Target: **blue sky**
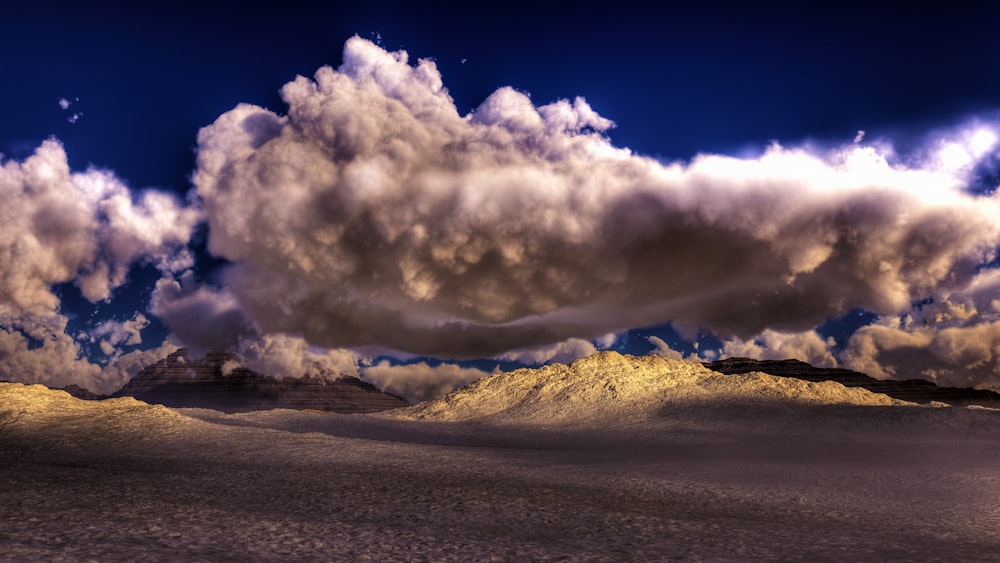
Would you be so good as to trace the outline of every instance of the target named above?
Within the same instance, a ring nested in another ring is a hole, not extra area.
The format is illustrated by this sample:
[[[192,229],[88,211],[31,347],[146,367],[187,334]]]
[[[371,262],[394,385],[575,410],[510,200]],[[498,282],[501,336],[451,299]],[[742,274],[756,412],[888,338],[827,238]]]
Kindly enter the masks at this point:
[[[92,167],[111,173],[131,196],[139,217],[161,208],[139,200],[146,190],[175,195],[175,209],[194,209],[214,201],[191,181],[205,148],[197,133],[243,102],[283,116],[289,110],[278,91],[298,75],[310,77],[324,64],[339,69],[347,39],[357,35],[388,52],[406,50],[410,67],[431,58],[458,115],[470,114],[505,85],[529,96],[534,107],[579,97],[615,127],[585,125],[583,132],[661,164],[688,167],[698,155],[720,155],[757,163],[776,142],[786,151],[802,151],[828,163],[845,147],[869,147],[898,169],[930,170],[947,142],[965,147],[972,161],[951,171],[965,194],[991,193],[997,182],[996,147],[990,143],[1000,96],[1000,75],[991,71],[998,49],[990,32],[998,10],[985,3],[942,7],[880,6],[841,2],[824,5],[712,3],[655,7],[618,2],[587,10],[573,3],[506,4],[493,8],[384,2],[374,6],[286,2],[267,11],[195,2],[144,8],[123,5],[37,4],[12,7],[0,26],[6,87],[0,92],[0,150],[6,163],[24,164],[48,138],[57,139],[74,174]],[[647,261],[656,257],[697,260],[700,254],[719,259],[717,280],[747,266],[739,258],[790,260],[792,272],[766,269],[732,284],[767,284],[766,276],[800,276],[775,286],[775,297],[757,322],[739,322],[706,305],[708,297],[685,293],[686,306],[649,286],[688,265],[647,271],[630,261],[623,279],[561,287],[541,305],[498,290],[476,294],[472,309],[463,299],[386,290],[377,297],[406,308],[405,322],[383,311],[382,322],[464,323],[476,324],[490,340],[499,325],[523,353],[472,345],[462,354],[463,339],[440,334],[456,346],[414,345],[410,355],[389,351],[425,330],[380,339],[368,320],[337,325],[353,337],[333,336],[294,314],[272,323],[257,275],[289,275],[269,270],[261,241],[219,242],[213,257],[204,243],[232,218],[176,215],[173,230],[125,251],[118,234],[98,235],[90,256],[71,263],[77,270],[33,278],[38,287],[50,287],[59,304],[30,305],[7,288],[3,329],[24,339],[9,345],[7,377],[56,382],[100,380],[106,387],[128,375],[94,375],[131,352],[156,349],[170,332],[187,345],[234,345],[235,339],[189,343],[179,336],[193,324],[236,333],[252,363],[282,344],[246,344],[251,337],[304,335],[316,358],[347,343],[357,370],[389,353],[389,364],[430,362],[415,379],[432,381],[437,363],[457,357],[485,370],[503,358],[564,358],[606,345],[634,352],[667,351],[646,337],[656,335],[681,354],[740,352],[765,356],[785,353],[872,371],[881,376],[929,377],[945,383],[994,385],[995,346],[990,259],[980,247],[991,244],[987,195],[935,204],[931,198],[910,210],[932,225],[978,225],[952,242],[941,256],[913,251],[899,264],[934,274],[929,281],[901,274],[906,307],[881,284],[841,295],[816,273],[864,266],[864,260],[835,262],[850,253],[834,243],[827,258],[796,249],[783,259],[783,243],[761,248],[734,239],[713,247],[720,231],[683,230],[649,236],[648,247],[627,247]],[[540,251],[527,279],[549,271],[571,278],[586,260],[560,262]],[[359,279],[308,277],[310,291],[344,294],[363,288]],[[85,295],[82,279],[106,262],[127,272]],[[518,245],[538,234],[501,217],[494,224],[476,223],[483,233],[512,231]],[[858,205],[848,198],[831,216],[822,211],[812,221],[853,226]],[[488,278],[447,278],[418,267],[440,288],[479,286]],[[245,254],[254,288],[237,289],[229,265]],[[164,279],[176,282],[174,301],[153,306],[153,285]],[[951,349],[940,339],[955,331],[983,345],[975,351]],[[586,244],[641,236],[609,227],[617,216],[599,216],[608,233]],[[526,302],[525,308],[501,311],[482,303],[483,297]],[[212,297],[217,301],[203,316],[232,320],[223,328],[192,318]],[[803,178],[796,171],[792,184],[759,188],[778,201]],[[854,329],[874,322],[879,326],[858,338],[850,358],[843,356]],[[725,301],[744,294],[719,286],[719,309],[743,310]],[[44,369],[79,370],[82,361],[88,377],[54,376]],[[746,195],[729,186],[712,197],[733,202]],[[719,169],[711,162],[694,171],[718,179]],[[608,314],[611,306],[663,313]],[[554,356],[537,348],[573,340]],[[826,307],[803,305],[812,293],[829,301]],[[918,234],[891,232],[912,249]],[[191,259],[163,266],[185,248]],[[919,369],[903,359],[929,354]],[[818,199],[788,199],[804,210]],[[908,203],[905,187],[887,196]],[[18,253],[5,253],[11,272]],[[610,301],[583,298],[597,291]],[[47,350],[46,338],[64,346]],[[775,157],[779,168],[795,162]],[[702,202],[692,217],[712,206]],[[622,283],[620,295],[606,287]],[[619,188],[635,197],[634,185]]]

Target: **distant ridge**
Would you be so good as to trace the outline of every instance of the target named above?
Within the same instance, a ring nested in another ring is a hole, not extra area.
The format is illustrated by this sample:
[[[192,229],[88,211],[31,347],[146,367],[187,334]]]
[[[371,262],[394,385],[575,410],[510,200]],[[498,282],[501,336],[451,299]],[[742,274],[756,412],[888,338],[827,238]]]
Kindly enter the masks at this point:
[[[991,391],[967,388],[939,387],[932,382],[919,379],[897,380],[879,380],[862,373],[840,368],[819,368],[798,360],[757,360],[739,357],[702,364],[711,370],[728,375],[761,372],[776,376],[793,378],[808,381],[833,381],[848,387],[860,387],[876,393],[881,393],[900,400],[919,403],[941,402],[957,406],[978,405],[996,408],[1000,406],[1000,394]]]
[[[454,421],[479,419],[502,423],[558,423],[578,421],[591,425],[600,422],[642,421],[660,417],[663,408],[674,409],[708,405],[713,406],[793,404],[829,404],[875,406],[914,405],[860,388],[848,388],[835,382],[813,382],[775,376],[758,372],[736,375],[724,375],[695,362],[667,359],[654,355],[637,357],[610,351],[604,351],[575,361],[568,365],[554,364],[499,373],[478,380],[443,397],[393,412],[391,416],[419,420]]]
[[[57,390],[65,391],[75,398],[87,400],[102,400],[110,397],[108,395],[99,395],[89,390],[74,384],[72,384],[65,387],[59,388],[54,388]]]
[[[276,379],[238,366],[224,374],[223,365],[235,359],[233,355],[225,353],[210,353],[199,359],[190,358],[186,349],[181,349],[142,370],[112,397],[130,396],[145,402],[180,408],[207,408],[231,413],[280,408],[305,410],[310,409],[348,414],[378,412],[410,405],[402,398],[381,391],[369,384],[349,376],[333,379],[309,377]]]

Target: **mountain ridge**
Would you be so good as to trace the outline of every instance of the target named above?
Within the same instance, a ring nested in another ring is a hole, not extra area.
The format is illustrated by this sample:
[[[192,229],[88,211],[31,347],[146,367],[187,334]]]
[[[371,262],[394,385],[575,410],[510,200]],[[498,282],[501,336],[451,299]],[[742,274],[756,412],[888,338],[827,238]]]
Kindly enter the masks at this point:
[[[860,388],[848,388],[841,384],[829,381],[814,382],[775,376],[759,372],[727,375],[709,369],[700,363],[662,358],[655,355],[639,356],[623,355],[613,351],[603,351],[568,364],[552,364],[536,368],[524,368],[485,377],[443,397],[393,412],[393,417],[437,421],[490,420],[494,422],[535,422],[546,423],[642,420],[658,417],[662,409],[711,404],[726,405],[763,405],[776,402],[807,404],[844,404],[864,406],[916,406],[911,402],[906,402]]]
[[[370,384],[349,376],[328,379],[316,377],[288,378],[279,379],[258,373],[243,367],[233,367],[234,355],[227,353],[208,353],[202,358],[191,358],[186,349],[180,349],[142,370],[111,397],[130,396],[145,402],[180,408],[207,408],[229,413],[282,408],[304,410],[317,410],[348,414],[378,412],[410,405],[404,399],[379,390]]]
[[[933,382],[921,379],[891,380],[879,380],[863,373],[841,368],[827,368],[815,367],[805,362],[793,359],[779,360],[758,360],[742,357],[736,357],[701,364],[709,369],[728,375],[760,372],[781,377],[789,377],[807,381],[831,381],[839,383],[849,388],[863,388],[875,393],[880,393],[900,400],[924,404],[935,402],[945,403],[955,406],[977,405],[995,408],[1000,407],[1000,394],[988,390],[952,387],[939,387]]]
[[[879,380],[862,373],[840,368],[820,368],[798,360],[758,360],[739,357],[704,363],[680,362],[688,367],[668,366],[671,361],[654,355],[632,356],[605,351],[576,361],[568,365],[556,364],[507,372],[518,383],[501,390],[494,375],[482,379],[422,406],[419,410],[409,409],[419,417],[437,418],[453,408],[463,411],[470,395],[455,395],[466,390],[505,394],[515,407],[489,401],[480,404],[478,416],[487,416],[511,409],[524,411],[530,403],[539,404],[544,401],[563,401],[572,409],[577,402],[602,402],[614,397],[628,402],[619,388],[623,362],[672,374],[670,384],[648,380],[643,383],[646,389],[659,388],[665,393],[672,387],[683,384],[697,384],[706,374],[696,375],[690,366],[729,377],[757,373],[811,383],[829,382],[850,389],[862,390],[909,403],[941,403],[958,406],[977,405],[1000,409],[1000,394],[986,390],[938,386],[927,380]],[[146,367],[114,394],[101,396],[74,385],[60,389],[78,398],[90,400],[131,396],[146,402],[174,407],[209,408],[229,413],[282,408],[349,413],[369,413],[411,406],[404,399],[384,392],[354,377],[326,378],[277,379],[234,365],[235,356],[227,353],[210,353],[201,358],[190,358],[187,349],[180,349],[166,358]],[[589,373],[589,379],[576,377],[573,385],[557,382],[571,376],[575,371]],[[773,381],[758,380],[753,383],[776,389],[783,386]],[[584,389],[580,385],[596,385],[595,389]],[[653,397],[644,397],[642,401],[655,402]],[[635,381],[629,393],[636,394]],[[747,388],[748,381],[737,382]],[[449,416],[460,416],[454,411]]]

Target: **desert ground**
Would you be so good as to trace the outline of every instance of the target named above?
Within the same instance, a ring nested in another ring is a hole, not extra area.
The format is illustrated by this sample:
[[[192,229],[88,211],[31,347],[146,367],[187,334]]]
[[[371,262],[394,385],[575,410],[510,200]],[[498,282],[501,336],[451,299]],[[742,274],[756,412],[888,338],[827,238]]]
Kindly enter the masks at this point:
[[[371,416],[282,410],[229,414],[203,409],[170,409],[125,398],[86,402],[38,385],[0,384],[0,561],[696,561],[994,561],[1000,558],[1000,410],[914,405],[833,383],[812,383],[757,374],[722,376],[690,363],[603,354],[574,364],[492,376],[436,401]]]

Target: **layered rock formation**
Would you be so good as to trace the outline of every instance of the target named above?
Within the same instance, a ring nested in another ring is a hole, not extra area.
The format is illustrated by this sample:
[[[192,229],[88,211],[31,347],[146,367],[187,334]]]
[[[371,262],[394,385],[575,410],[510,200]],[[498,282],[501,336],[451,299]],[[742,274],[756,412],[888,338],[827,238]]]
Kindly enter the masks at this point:
[[[310,409],[343,413],[368,413],[408,406],[406,401],[396,396],[381,391],[369,384],[352,377],[332,379],[306,377],[278,379],[266,376],[241,367],[233,367],[234,356],[223,353],[211,353],[200,359],[189,358],[186,350],[181,349],[166,358],[146,367],[113,396],[130,396],[143,401],[174,407],[188,407],[207,408],[231,413],[280,408],[295,409]]]
[[[761,372],[777,376],[794,378],[809,381],[833,381],[848,387],[860,387],[876,393],[881,393],[900,400],[919,403],[928,403],[936,401],[958,406],[978,405],[996,408],[1000,407],[1000,394],[991,391],[966,388],[939,387],[932,382],[919,379],[897,380],[878,380],[862,373],[840,368],[819,368],[798,360],[756,360],[748,358],[731,358],[703,364],[709,369],[725,374],[741,374],[753,372]]]

